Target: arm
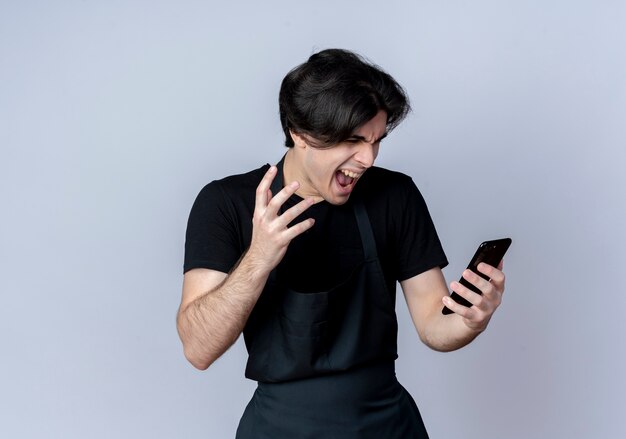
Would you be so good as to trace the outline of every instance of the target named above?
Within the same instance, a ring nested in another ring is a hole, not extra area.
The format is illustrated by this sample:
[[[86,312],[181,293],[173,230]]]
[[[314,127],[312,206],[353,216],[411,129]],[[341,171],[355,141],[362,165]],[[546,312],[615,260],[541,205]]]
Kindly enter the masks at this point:
[[[300,186],[295,182],[282,189],[279,193],[272,197],[269,187],[276,174],[276,167],[270,167],[257,189],[253,220],[253,229],[250,247],[230,274],[208,269],[194,269],[187,272],[184,278],[182,299],[177,318],[177,327],[183,346],[186,358],[198,369],[206,369],[234,343],[243,330],[249,316],[261,293],[270,273],[282,259],[291,240],[313,226],[313,219],[308,219],[289,227],[287,225],[314,203],[312,199],[305,199],[279,216],[278,213],[281,206]]]
[[[434,268],[411,278],[400,282],[413,321],[421,340],[432,349],[440,351],[452,351],[460,348],[468,344],[480,334],[487,326],[491,317],[501,302],[505,280],[504,273],[500,270],[481,262],[478,267],[479,271],[489,276],[491,281],[487,281],[469,270],[463,271],[463,277],[482,291],[484,295],[477,294],[455,281],[450,284],[452,289],[474,305],[470,308],[458,304],[449,297],[445,280],[440,268]],[[445,305],[455,313],[447,316],[442,314],[441,309]]]
[[[177,318],[177,329],[183,345],[185,357],[196,368],[204,370],[225,352],[236,340],[241,332],[265,284],[268,273],[255,269],[255,263],[244,256],[235,270],[229,275],[218,271],[200,268],[191,270],[184,274],[182,299]]]

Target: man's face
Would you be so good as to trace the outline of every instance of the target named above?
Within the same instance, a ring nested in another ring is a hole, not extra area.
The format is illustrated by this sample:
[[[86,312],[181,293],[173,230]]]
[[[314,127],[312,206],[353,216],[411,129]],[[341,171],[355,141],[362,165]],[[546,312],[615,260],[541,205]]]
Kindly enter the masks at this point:
[[[320,197],[333,205],[340,205],[346,202],[359,179],[367,169],[373,165],[378,154],[380,142],[386,135],[387,113],[381,110],[370,120],[355,130],[351,137],[335,146],[325,149],[313,148],[306,141],[306,136],[294,136],[295,144],[293,153],[296,159],[292,162],[295,166],[289,172],[291,179],[299,181],[300,187],[297,193],[303,197]]]

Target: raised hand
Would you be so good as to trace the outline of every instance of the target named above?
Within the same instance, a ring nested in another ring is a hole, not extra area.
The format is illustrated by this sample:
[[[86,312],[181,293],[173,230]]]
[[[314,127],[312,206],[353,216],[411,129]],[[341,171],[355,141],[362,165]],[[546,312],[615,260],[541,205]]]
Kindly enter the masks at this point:
[[[288,226],[291,222],[310,207],[315,202],[313,198],[308,198],[303,200],[283,213],[279,215],[280,208],[299,187],[299,182],[292,182],[275,195],[273,197],[270,188],[271,184],[277,173],[276,166],[271,166],[262,179],[256,190],[255,208],[253,218],[253,227],[251,244],[248,253],[248,257],[253,258],[255,265],[265,270],[270,271],[277,266],[284,256],[288,246],[292,239],[314,226],[314,219],[310,218],[296,224]]]

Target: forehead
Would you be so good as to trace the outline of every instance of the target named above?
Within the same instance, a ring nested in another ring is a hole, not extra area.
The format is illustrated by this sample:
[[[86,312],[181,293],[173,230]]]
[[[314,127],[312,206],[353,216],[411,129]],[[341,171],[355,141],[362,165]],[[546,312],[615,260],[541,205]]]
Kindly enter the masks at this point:
[[[374,117],[357,128],[353,133],[352,137],[362,139],[371,142],[381,139],[386,136],[387,120],[387,113],[381,109]]]

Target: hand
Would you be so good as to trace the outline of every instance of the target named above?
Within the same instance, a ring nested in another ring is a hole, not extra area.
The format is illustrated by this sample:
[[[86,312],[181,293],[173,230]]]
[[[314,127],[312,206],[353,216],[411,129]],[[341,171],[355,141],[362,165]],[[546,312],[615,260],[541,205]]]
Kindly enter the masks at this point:
[[[484,294],[480,295],[472,291],[458,282],[451,282],[450,288],[473,305],[469,308],[455,302],[454,300],[447,296],[443,298],[444,305],[463,318],[463,322],[471,329],[477,331],[483,331],[487,326],[493,314],[502,301],[505,285],[505,276],[502,271],[502,260],[497,268],[481,262],[477,267],[478,271],[488,276],[490,280],[489,282],[467,268],[463,273],[463,278],[479,289]]]
[[[280,207],[299,189],[299,182],[293,182],[272,197],[270,186],[276,175],[278,169],[272,165],[264,176],[256,190],[255,208],[253,218],[253,227],[251,244],[247,253],[249,257],[254,258],[254,262],[269,272],[277,266],[284,256],[288,246],[292,239],[306,231],[314,225],[314,219],[310,218],[288,227],[292,221],[311,206],[315,201],[311,198],[306,198],[280,215],[279,214]]]

